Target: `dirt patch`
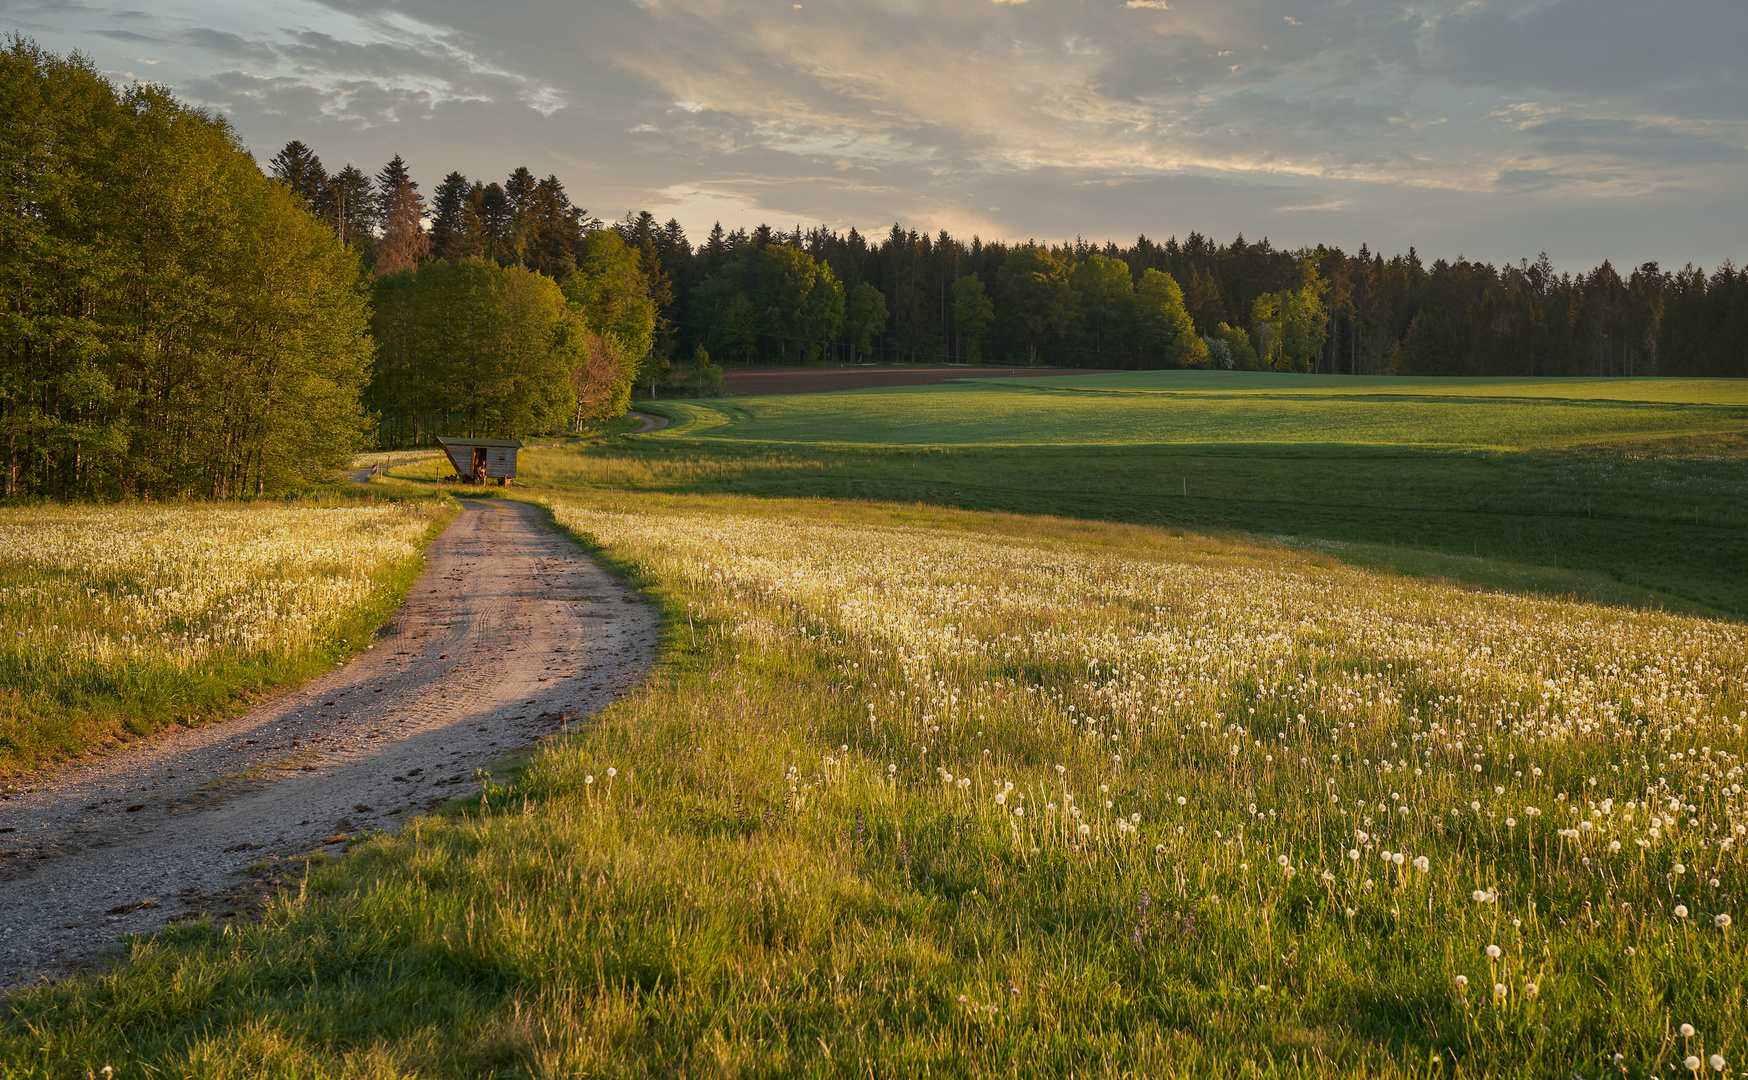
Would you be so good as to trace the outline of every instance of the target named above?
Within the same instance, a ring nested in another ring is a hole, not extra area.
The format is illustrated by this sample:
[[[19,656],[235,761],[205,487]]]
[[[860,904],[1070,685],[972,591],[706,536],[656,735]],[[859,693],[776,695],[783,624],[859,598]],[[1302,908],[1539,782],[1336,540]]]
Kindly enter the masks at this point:
[[[627,412],[627,416],[635,418],[639,421],[639,426],[630,433],[639,434],[667,427],[671,421],[668,417],[631,410]]]
[[[735,396],[759,396],[815,393],[866,388],[933,385],[962,379],[1048,377],[1110,373],[1103,369],[1042,368],[1038,367],[1005,368],[950,366],[890,366],[886,367],[810,368],[804,367],[724,371],[724,390]]]
[[[429,549],[422,574],[402,609],[369,649],[344,666],[237,719],[196,729],[180,728],[0,800],[0,988],[84,968],[118,950],[117,935],[145,933],[204,911],[220,917],[238,910],[243,895],[258,896],[261,870],[318,851],[338,852],[348,839],[386,829],[451,798],[479,791],[477,769],[593,713],[642,680],[654,661],[658,622],[654,609],[599,568],[526,503],[472,501]]]

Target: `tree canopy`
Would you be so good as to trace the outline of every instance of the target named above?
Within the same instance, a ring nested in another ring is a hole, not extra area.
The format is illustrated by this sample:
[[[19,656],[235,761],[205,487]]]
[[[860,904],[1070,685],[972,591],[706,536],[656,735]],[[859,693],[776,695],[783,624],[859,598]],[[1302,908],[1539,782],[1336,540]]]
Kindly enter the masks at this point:
[[[0,304],[0,438],[4,439],[4,492],[98,498],[232,495],[295,489],[344,466],[368,429],[359,401],[370,356],[365,296],[358,286],[358,260],[310,210],[305,195],[264,175],[224,122],[180,103],[159,86],[114,87],[82,56],[59,57],[16,37],[0,51]],[[320,166],[309,156],[303,176]]]
[[[385,439],[411,443],[428,433],[450,433],[484,437],[503,437],[565,429],[576,421],[576,395],[571,381],[585,353],[585,324],[567,302],[557,283],[540,273],[471,256],[455,260],[439,260],[378,278],[373,331],[378,346],[369,399],[380,415]]]

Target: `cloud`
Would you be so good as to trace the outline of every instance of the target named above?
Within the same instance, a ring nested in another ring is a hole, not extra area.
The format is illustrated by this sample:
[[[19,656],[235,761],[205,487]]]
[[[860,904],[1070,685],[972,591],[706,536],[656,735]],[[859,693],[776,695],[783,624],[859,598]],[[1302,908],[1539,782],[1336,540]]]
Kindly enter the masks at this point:
[[[335,160],[375,161],[400,151],[434,179],[450,169],[495,176],[518,164],[558,173],[606,217],[640,205],[667,207],[696,232],[712,219],[931,224],[1018,238],[1095,232],[1168,234],[1306,216],[1305,229],[1356,229],[1401,247],[1462,224],[1515,246],[1534,229],[1567,229],[1528,245],[1586,251],[1628,234],[1619,200],[1655,196],[1692,214],[1659,209],[1666,261],[1741,256],[1748,228],[1713,212],[1748,184],[1748,78],[1738,45],[1748,38],[1748,3],[1696,0],[1663,9],[1617,0],[1139,0],[1100,4],[987,0],[819,0],[763,6],[725,0],[509,0],[488,6],[461,0],[279,0],[272,6],[165,0],[147,10],[92,1],[16,0],[8,10],[50,48],[84,47],[104,68],[142,69],[229,117],[263,159],[294,136]]]

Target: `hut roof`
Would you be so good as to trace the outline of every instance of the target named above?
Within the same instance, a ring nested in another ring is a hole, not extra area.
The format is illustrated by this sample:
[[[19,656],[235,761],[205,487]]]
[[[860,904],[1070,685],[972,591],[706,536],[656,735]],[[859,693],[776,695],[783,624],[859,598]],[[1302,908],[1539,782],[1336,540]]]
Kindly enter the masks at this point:
[[[437,441],[444,446],[454,446],[516,448],[521,448],[525,445],[521,440],[507,439],[475,438],[437,435]]]

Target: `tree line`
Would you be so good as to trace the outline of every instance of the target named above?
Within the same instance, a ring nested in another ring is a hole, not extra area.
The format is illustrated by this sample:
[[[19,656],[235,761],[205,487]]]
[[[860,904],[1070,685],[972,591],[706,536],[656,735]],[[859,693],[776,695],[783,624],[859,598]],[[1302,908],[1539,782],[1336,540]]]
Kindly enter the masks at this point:
[[[897,226],[875,241],[854,230],[714,229],[694,245],[677,222],[634,213],[608,227],[570,206],[556,177],[538,181],[521,168],[502,187],[446,176],[431,219],[429,258],[483,257],[564,277],[586,235],[609,230],[636,252],[655,316],[651,354],[641,359],[640,379],[705,355],[729,362],[881,361],[1034,364],[1118,368],[1201,367],[1373,375],[1748,376],[1748,276],[1728,262],[1710,272],[1690,265],[1671,272],[1649,262],[1623,275],[1607,262],[1583,274],[1559,273],[1545,255],[1504,267],[1460,258],[1425,264],[1416,250],[1386,258],[1363,245],[1353,254],[1328,245],[1285,250],[1240,236],[1223,245],[1197,233],[1157,242],[1143,235],[1129,245],[1011,243],[923,234]]]
[[[1239,236],[1224,245],[1199,234],[1120,245],[1013,243],[922,234],[896,225],[878,240],[847,230],[714,229],[695,245],[677,221],[640,212],[607,226],[571,204],[556,176],[539,179],[522,167],[500,185],[446,175],[430,210],[423,259],[442,260],[476,257],[539,271],[561,282],[574,270],[586,237],[613,232],[635,254],[653,316],[650,351],[638,359],[638,378],[660,381],[704,358],[739,363],[804,363],[818,360],[1036,364],[1115,368],[1207,367],[1373,375],[1748,375],[1748,281],[1734,265],[1666,271],[1650,262],[1623,275],[1608,262],[1579,275],[1557,272],[1546,255],[1503,267],[1460,258],[1424,263],[1416,250],[1387,258],[1363,245],[1353,254],[1328,245],[1287,250]],[[383,173],[405,168],[397,157]]]
[[[1623,277],[1608,261],[1586,274],[1558,273],[1546,256],[1501,267],[1463,259],[1425,264],[1415,250],[1387,258],[1364,247],[1351,254],[1330,246],[1284,250],[1240,236],[1223,245],[1196,233],[1159,243],[1142,236],[1129,246],[963,241],[944,231],[932,236],[895,227],[877,243],[852,230],[714,230],[693,249],[672,221],[660,229],[643,213],[616,226],[661,267],[671,299],[660,310],[678,356],[701,344],[726,359],[767,361],[821,354],[848,359],[871,351],[884,360],[1029,363],[1108,368],[1213,367],[1351,374],[1581,376],[1641,375],[1748,376],[1748,275],[1728,263],[1708,273],[1691,265],[1670,273],[1649,262]],[[771,317],[759,273],[774,245],[810,258],[849,294],[864,291],[871,321],[846,316],[837,334]]]

